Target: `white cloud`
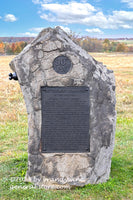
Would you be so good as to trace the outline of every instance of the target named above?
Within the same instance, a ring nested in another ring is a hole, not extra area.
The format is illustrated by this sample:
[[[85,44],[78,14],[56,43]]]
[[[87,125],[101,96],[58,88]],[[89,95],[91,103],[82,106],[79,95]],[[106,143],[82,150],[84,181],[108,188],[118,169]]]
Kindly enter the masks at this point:
[[[43,0],[42,3],[48,3],[53,2],[53,0]]]
[[[7,14],[6,16],[5,14],[4,21],[10,22],[14,22],[18,19],[12,14]]]
[[[93,29],[87,29],[85,30],[89,33],[99,34],[103,34],[103,30],[102,32],[99,28],[95,28]]]
[[[133,0],[121,0],[122,3],[127,3],[129,8],[133,8]]]
[[[70,28],[62,26],[59,27],[62,29],[67,33],[71,33],[71,32]]]
[[[42,31],[44,28],[45,27],[38,27],[29,29],[30,31],[34,31],[38,33]]]
[[[111,15],[105,15],[102,11],[96,10],[96,8],[90,4],[83,0],[82,2],[71,1],[68,3],[60,3],[62,4],[56,3],[44,3],[52,0],[42,0],[40,3],[41,9],[39,13],[41,18],[51,22],[60,22],[66,24],[81,24],[85,25],[89,27],[97,27],[103,29],[117,29],[121,28],[126,29],[133,28],[133,12],[131,11],[113,11]],[[129,3],[129,0],[121,0],[124,1],[128,1]],[[32,0],[35,1],[39,1],[37,0]]]
[[[96,14],[85,18],[82,20],[82,23],[87,25],[90,26],[96,27],[105,28],[108,26],[108,21],[106,17],[102,12],[97,12]]]
[[[39,4],[46,3],[46,4],[52,2],[54,0],[33,0],[31,1],[35,4]]]
[[[109,26],[107,26],[108,29],[108,27],[113,29],[117,29],[122,27],[126,29],[130,27],[130,28],[132,27],[133,29],[133,12],[131,11],[113,11],[113,15],[108,17],[108,20]]]
[[[113,16],[109,17],[115,20],[117,20],[117,22],[118,22],[122,21],[120,22],[126,21],[133,22],[133,11],[113,11]]]
[[[41,3],[40,0],[33,0],[31,1],[35,4],[40,4]]]
[[[124,24],[119,27],[126,29],[131,29],[132,27],[132,26],[125,24]]]
[[[67,4],[61,4],[57,3],[53,4],[41,4],[43,10],[47,10],[52,12],[59,16],[63,14],[66,16],[67,14],[69,18],[70,16],[68,15],[74,16],[78,16],[82,17],[90,15],[91,13],[95,11],[95,9],[91,4],[87,3],[70,2]]]
[[[37,35],[37,33],[26,32],[24,33],[19,33],[19,35],[29,37],[36,37]]]
[[[24,33],[19,33],[19,35],[27,37],[36,37],[40,31],[41,32],[44,28],[45,27],[36,27],[29,29],[29,31]]]
[[[66,4],[61,4],[57,3],[53,4],[46,4],[42,3],[41,6],[43,10],[44,11],[48,11],[48,14],[44,13],[41,16],[41,18],[45,19],[52,22],[57,21],[65,23],[75,23],[79,20],[83,19],[88,16],[91,16],[95,9],[93,6],[88,3],[68,2],[70,3]]]
[[[41,7],[43,11],[40,17],[43,19],[54,22],[55,21],[57,21],[65,23],[76,23],[78,19],[83,19],[88,16],[91,16],[95,9],[91,4],[87,3],[80,3],[72,1],[67,4],[51,3],[41,3]],[[49,13],[47,14],[46,15],[46,10]]]

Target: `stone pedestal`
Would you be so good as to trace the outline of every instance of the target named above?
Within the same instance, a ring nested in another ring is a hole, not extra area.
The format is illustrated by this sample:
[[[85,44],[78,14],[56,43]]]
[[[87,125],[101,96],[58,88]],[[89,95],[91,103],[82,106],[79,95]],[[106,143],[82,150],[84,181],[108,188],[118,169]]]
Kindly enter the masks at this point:
[[[41,187],[56,189],[70,188],[74,186],[83,186],[90,183],[93,184],[105,182],[109,179],[112,153],[113,153],[115,133],[116,116],[115,107],[115,81],[113,71],[106,68],[106,66],[92,58],[87,52],[73,42],[69,36],[61,29],[58,27],[54,29],[50,28],[42,30],[32,43],[25,47],[25,49],[18,55],[14,58],[10,64],[11,69],[17,73],[18,78],[25,101],[28,115],[28,170],[26,176],[26,181],[32,182]],[[89,123],[90,147],[90,151],[86,152],[75,152],[68,153],[60,152],[42,153],[41,144],[42,115],[41,96],[41,86],[54,87],[77,87],[84,86],[88,87],[90,92],[89,96],[90,108]],[[53,67],[53,61],[59,56],[65,56],[70,59],[72,65],[66,74],[61,74],[55,71]]]

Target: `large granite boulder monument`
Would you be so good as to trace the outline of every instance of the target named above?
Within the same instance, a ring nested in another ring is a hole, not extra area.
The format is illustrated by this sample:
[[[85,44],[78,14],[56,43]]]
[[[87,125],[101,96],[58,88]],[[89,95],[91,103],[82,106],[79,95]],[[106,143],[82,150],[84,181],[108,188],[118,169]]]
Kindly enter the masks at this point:
[[[24,98],[28,115],[28,168],[25,179],[26,181],[31,182],[38,186],[46,188],[57,189],[70,188],[76,186],[83,186],[87,184],[95,184],[105,182],[109,179],[111,165],[111,161],[114,145],[116,117],[115,104],[116,104],[115,93],[115,81],[113,71],[106,68],[106,66],[97,61],[84,50],[72,41],[72,40],[61,28],[57,27],[53,29],[49,28],[42,30],[36,38],[30,44],[25,47],[23,51],[12,60],[10,64],[11,69],[17,74],[19,82]]]

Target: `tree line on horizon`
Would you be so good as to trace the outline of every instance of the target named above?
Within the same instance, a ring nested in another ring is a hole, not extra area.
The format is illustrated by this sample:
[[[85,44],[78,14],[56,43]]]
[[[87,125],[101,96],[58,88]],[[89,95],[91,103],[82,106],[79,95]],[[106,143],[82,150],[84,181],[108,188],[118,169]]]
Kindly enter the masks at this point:
[[[24,48],[27,44],[28,43],[23,41],[10,43],[5,43],[1,41],[0,42],[0,55],[10,55],[19,54]]]
[[[82,38],[74,38],[75,42],[78,44],[84,49],[89,52],[133,52],[133,46],[127,46],[125,43],[116,41],[111,41],[108,39],[101,40],[96,38],[84,37]]]
[[[125,43],[121,42],[122,43],[115,41],[111,41],[108,39],[101,40],[96,38],[84,37],[79,38],[74,35],[70,35],[70,36],[73,40],[75,42],[79,45],[84,49],[89,52],[133,52],[133,46],[127,46]],[[0,41],[0,55],[10,55],[19,54],[24,48],[28,43],[29,42],[22,41],[10,43]]]

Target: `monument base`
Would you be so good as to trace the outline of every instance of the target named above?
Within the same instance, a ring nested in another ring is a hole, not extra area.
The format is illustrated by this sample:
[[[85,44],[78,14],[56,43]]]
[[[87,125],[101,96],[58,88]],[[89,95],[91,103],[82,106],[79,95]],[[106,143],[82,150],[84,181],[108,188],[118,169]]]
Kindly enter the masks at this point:
[[[111,164],[110,157],[110,149],[108,148],[104,149],[103,147],[96,158],[93,158],[90,154],[90,153],[57,153],[44,153],[40,156],[34,155],[29,155],[29,168],[26,175],[25,180],[27,182],[31,182],[35,184],[36,186],[48,189],[70,189],[76,186],[80,186],[83,187],[84,185],[91,184],[95,184],[105,182],[109,179],[110,169]],[[33,161],[35,163],[36,161],[36,165],[32,165]]]
[[[26,105],[28,116],[28,169],[25,181],[31,182],[40,187],[48,186],[52,189],[53,185],[57,190],[59,186],[65,186],[69,188],[77,186],[83,186],[87,184],[95,184],[105,182],[109,179],[111,165],[111,161],[114,145],[115,134],[116,116],[115,106],[116,102],[115,95],[115,78],[112,70],[107,69],[105,65],[97,61],[84,50],[72,41],[70,37],[60,28],[56,27],[55,29],[50,28],[42,30],[40,34],[18,55],[14,58],[10,65],[13,71],[17,73],[19,83],[23,93]],[[81,95],[82,91],[76,92],[75,88],[83,88],[89,89],[85,93]],[[68,92],[63,94],[57,94],[61,91],[68,87],[70,92],[68,98]],[[43,91],[44,98],[42,98],[41,92],[41,88],[47,89],[48,95]],[[54,86],[57,90],[48,90]],[[75,110],[79,111],[73,115]],[[62,106],[63,111],[59,112]],[[66,129],[68,124],[70,129]],[[68,105],[64,108],[63,105]]]

